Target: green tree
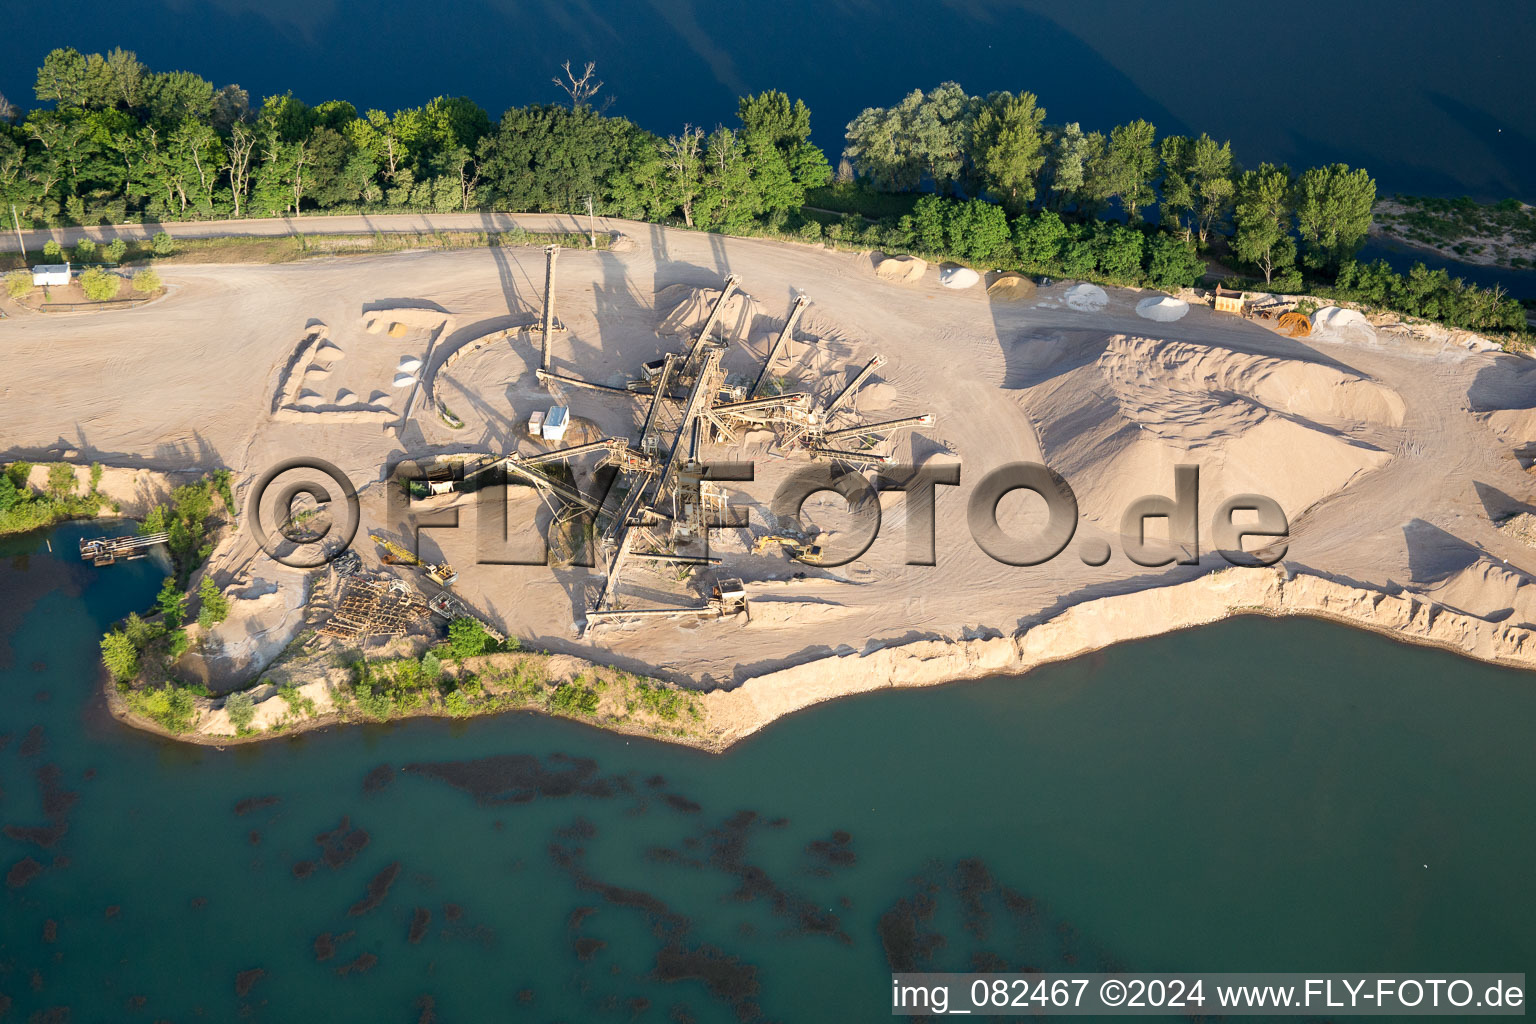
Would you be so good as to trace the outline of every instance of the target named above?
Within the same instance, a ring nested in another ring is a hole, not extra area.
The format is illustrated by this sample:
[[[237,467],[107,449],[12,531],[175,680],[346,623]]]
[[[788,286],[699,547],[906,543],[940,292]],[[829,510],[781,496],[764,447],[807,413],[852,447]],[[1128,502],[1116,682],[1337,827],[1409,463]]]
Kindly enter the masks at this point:
[[[159,274],[154,269],[146,268],[135,273],[131,280],[131,285],[136,292],[147,294],[157,291],[162,285]]]
[[[1060,215],[1054,211],[1046,211],[1034,217],[1019,217],[1013,225],[1014,242],[1025,270],[1036,274],[1059,274],[1063,251],[1074,236],[1073,229],[1064,223]]]
[[[1115,282],[1132,285],[1139,284],[1141,280],[1145,238],[1139,230],[1110,222],[1100,222],[1094,225],[1089,242],[1099,273]]]
[[[1296,185],[1295,194],[1297,227],[1304,244],[1308,264],[1319,269],[1336,269],[1346,259],[1352,258],[1369,231],[1376,194],[1375,182],[1364,169],[1351,169],[1344,163],[1305,170]]]
[[[73,255],[73,262],[84,263],[95,260],[97,256],[97,247],[95,242],[88,238],[83,238],[76,244]]]
[[[1000,198],[1007,209],[1016,216],[1035,199],[1038,175],[1045,162],[1045,137],[1042,127],[1045,111],[1037,105],[1035,94],[1026,92],[1016,95],[1002,91],[989,97],[977,113],[972,127],[970,153],[984,188]]]
[[[802,100],[795,100],[792,105],[786,94],[775,89],[758,94],[741,97],[738,106],[738,114],[750,146],[763,144],[772,145],[779,153],[792,181],[803,190],[827,184],[831,179],[831,169],[825,154],[810,141],[810,112]]]
[[[1206,267],[1195,248],[1193,240],[1183,239],[1169,233],[1160,233],[1152,239],[1148,253],[1147,278],[1154,287],[1172,292],[1197,283],[1205,275]]]
[[[122,280],[114,274],[99,267],[92,267],[83,272],[79,279],[80,286],[86,297],[94,301],[106,301],[116,298]]]
[[[209,629],[226,619],[229,612],[229,600],[222,592],[211,575],[205,575],[199,585],[198,595],[201,605],[198,617],[198,625],[205,630]]]
[[[174,577],[167,576],[163,581],[156,603],[162,614],[164,624],[168,630],[177,630],[184,621],[187,595],[181,591]]]
[[[497,208],[520,211],[585,212],[584,196],[592,195],[597,212],[616,213],[619,190],[613,187],[635,160],[655,159],[654,142],[648,155],[641,143],[645,135],[626,120],[603,117],[590,109],[549,106],[508,109],[494,132],[476,144],[480,179]],[[690,177],[697,177],[697,160],[690,168]],[[404,170],[395,173],[397,181],[405,177]],[[405,131],[405,127],[397,123],[392,130]]]
[[[46,55],[36,77],[35,96],[41,102],[55,102],[59,108],[84,106],[88,95],[86,58],[73,48],[54,49]]]
[[[163,230],[155,233],[151,240],[153,254],[158,257],[165,257],[174,254],[174,244],[171,236]]]
[[[44,243],[43,251],[45,259],[53,263],[58,263],[63,262],[63,254],[61,245],[56,240],[50,239]]]
[[[127,244],[122,238],[114,238],[107,246],[105,250],[106,259],[113,264],[120,264],[123,260],[127,251]]]
[[[847,126],[845,154],[861,175],[879,188],[900,191],[916,189],[926,177],[940,193],[953,192],[960,183],[966,166],[966,141],[979,100],[966,94],[956,82],[946,82],[927,93],[914,89],[894,108],[867,108]]]
[[[1113,128],[1105,149],[1090,162],[1088,191],[1101,200],[1118,198],[1131,223],[1140,222],[1142,208],[1151,204],[1154,197],[1152,183],[1157,173],[1160,158],[1155,147],[1155,127],[1147,121],[1139,119],[1128,124]]]
[[[114,679],[120,682],[126,682],[137,676],[139,669],[138,652],[131,640],[121,630],[114,630],[104,635],[100,645],[104,664]]]
[[[1238,183],[1234,216],[1235,232],[1232,244],[1237,257],[1263,271],[1267,285],[1273,282],[1275,272],[1287,268],[1294,263],[1296,251],[1290,232],[1293,203],[1292,175],[1288,168],[1265,163],[1254,171],[1246,171]]]
[[[700,226],[732,232],[739,231],[764,209],[758,181],[754,179],[752,158],[741,138],[729,129],[718,127],[707,139],[702,162],[702,179],[698,198],[694,206],[694,215]]]
[[[1235,187],[1232,177],[1232,161],[1229,142],[1218,145],[1207,133],[1196,139],[1173,135],[1162,140],[1160,151],[1164,167],[1162,208],[1167,222],[1176,222],[1184,226],[1186,238],[1195,235],[1204,246],[1212,229],[1230,210]]]

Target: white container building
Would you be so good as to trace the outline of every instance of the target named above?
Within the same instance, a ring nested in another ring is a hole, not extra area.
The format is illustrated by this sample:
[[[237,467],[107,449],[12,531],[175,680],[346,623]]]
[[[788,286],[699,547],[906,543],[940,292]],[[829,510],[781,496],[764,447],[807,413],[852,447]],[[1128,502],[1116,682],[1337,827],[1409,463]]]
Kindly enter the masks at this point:
[[[71,264],[67,263],[59,265],[39,265],[32,268],[32,282],[34,286],[67,286],[71,279]]]
[[[542,427],[542,436],[545,440],[558,441],[563,440],[569,425],[569,408],[564,406],[554,406],[548,412],[544,419]]]

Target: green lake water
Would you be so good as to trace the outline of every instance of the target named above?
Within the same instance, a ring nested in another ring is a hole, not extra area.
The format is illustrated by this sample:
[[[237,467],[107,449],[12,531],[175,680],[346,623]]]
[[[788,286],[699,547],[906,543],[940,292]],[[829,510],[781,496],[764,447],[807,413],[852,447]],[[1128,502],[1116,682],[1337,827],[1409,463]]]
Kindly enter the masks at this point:
[[[113,619],[150,604],[161,577],[147,561],[94,570],[73,556],[79,526],[0,547],[0,1008],[0,1019],[95,1021],[845,1021],[886,1019],[891,965],[933,969],[1530,971],[1535,953],[1536,678],[1319,622],[1245,619],[1107,651],[1024,677],[842,700],[781,722],[722,757],[705,755],[530,715],[338,730],[227,751],[177,746],[118,726],[103,711],[95,639]]]

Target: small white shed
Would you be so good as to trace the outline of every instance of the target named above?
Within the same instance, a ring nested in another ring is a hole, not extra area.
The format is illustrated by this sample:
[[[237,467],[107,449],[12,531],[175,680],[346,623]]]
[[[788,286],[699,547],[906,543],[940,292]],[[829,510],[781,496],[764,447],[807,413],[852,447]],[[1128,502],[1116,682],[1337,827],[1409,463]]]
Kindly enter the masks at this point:
[[[544,419],[542,427],[542,437],[546,440],[558,441],[563,440],[569,424],[569,408],[564,406],[554,406],[549,410]]]
[[[67,263],[59,265],[39,265],[32,268],[32,282],[34,286],[65,286],[69,284],[71,277],[71,265]]]

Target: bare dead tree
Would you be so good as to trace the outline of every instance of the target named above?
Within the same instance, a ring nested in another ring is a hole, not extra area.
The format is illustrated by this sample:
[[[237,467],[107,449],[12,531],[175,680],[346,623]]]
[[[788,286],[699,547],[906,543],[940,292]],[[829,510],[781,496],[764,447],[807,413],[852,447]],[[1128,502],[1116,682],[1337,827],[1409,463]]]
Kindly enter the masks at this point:
[[[14,104],[10,103],[6,98],[3,93],[0,93],[0,120],[8,121],[12,121],[16,118],[18,111]]]
[[[572,69],[571,61],[567,60],[562,66],[568,81],[563,81],[557,77],[551,80],[569,96],[573,109],[582,109],[590,106],[592,97],[599,91],[604,83],[595,79],[595,62],[587,61],[583,73],[578,77]]]
[[[232,189],[235,216],[240,218],[242,201],[248,192],[252,167],[252,153],[257,141],[257,132],[243,121],[236,120],[231,126],[231,136],[227,145],[228,170]]]
[[[669,137],[666,142],[662,158],[667,180],[669,197],[683,212],[686,226],[693,227],[693,206],[701,190],[701,168],[704,134],[702,128],[686,125],[682,135]]]

